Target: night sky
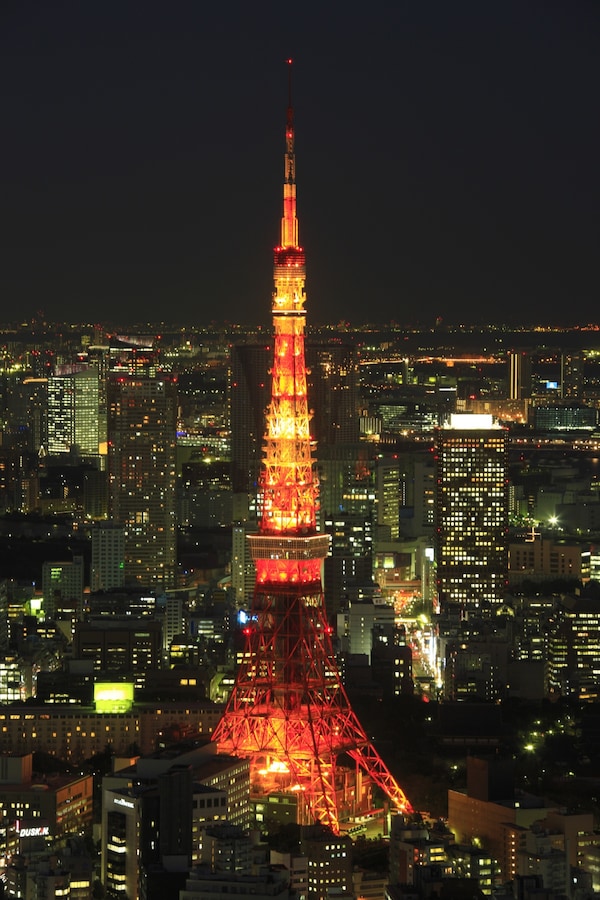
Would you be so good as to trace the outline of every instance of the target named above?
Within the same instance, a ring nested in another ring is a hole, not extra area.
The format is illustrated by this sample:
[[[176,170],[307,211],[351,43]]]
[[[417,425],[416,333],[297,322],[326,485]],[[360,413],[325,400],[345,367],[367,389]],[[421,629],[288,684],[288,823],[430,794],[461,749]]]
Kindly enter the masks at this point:
[[[600,4],[595,0],[401,0],[365,3],[172,0],[168,2],[3,0],[0,13],[1,181],[2,257],[0,269],[1,321],[30,319],[41,310],[48,321],[203,324],[228,320],[253,325],[270,321],[272,248],[278,240],[287,96],[286,57],[293,56],[300,236],[308,256],[307,309],[311,323],[382,322],[428,326],[436,321],[576,324],[600,320],[598,281],[600,186],[599,50]]]

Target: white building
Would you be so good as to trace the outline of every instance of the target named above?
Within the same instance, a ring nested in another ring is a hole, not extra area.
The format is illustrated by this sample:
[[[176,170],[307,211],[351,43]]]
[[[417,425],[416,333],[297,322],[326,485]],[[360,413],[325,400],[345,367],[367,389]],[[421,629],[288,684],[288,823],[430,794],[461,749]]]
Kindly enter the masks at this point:
[[[76,453],[80,458],[97,460],[106,454],[106,410],[102,408],[100,390],[99,372],[96,366],[71,366],[69,370],[48,378],[48,454],[53,455],[62,455]]]
[[[121,587],[124,581],[125,537],[124,528],[114,523],[105,522],[96,524],[91,533],[92,547],[90,587],[92,592],[109,590]]]
[[[438,429],[436,436],[436,555],[438,594],[441,606],[452,605],[460,608],[464,615],[485,610],[489,613],[501,605],[507,581],[508,567],[507,531],[508,525],[508,456],[507,431],[496,424],[491,415],[455,414],[450,417],[449,425]]]

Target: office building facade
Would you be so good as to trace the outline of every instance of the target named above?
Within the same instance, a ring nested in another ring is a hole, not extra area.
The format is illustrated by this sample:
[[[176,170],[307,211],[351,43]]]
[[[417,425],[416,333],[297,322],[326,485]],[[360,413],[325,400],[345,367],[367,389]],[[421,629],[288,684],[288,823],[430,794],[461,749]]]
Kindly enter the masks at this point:
[[[65,371],[50,377],[48,381],[48,453],[53,456],[74,455],[80,458],[93,460],[99,465],[104,462],[106,450],[106,411],[101,402],[100,382],[98,369],[94,366],[74,366]]]
[[[109,517],[125,529],[125,578],[166,589],[175,587],[176,548],[175,497],[176,471],[176,385],[171,375],[156,375],[111,373],[108,392],[109,404]]]
[[[124,580],[125,550],[125,535],[123,527],[114,523],[105,522],[96,524],[91,533],[92,554],[90,579],[92,592],[109,590],[122,587]]]
[[[508,512],[507,455],[507,432],[494,424],[492,417],[485,415],[452,415],[448,426],[438,429],[436,439],[436,553],[438,598],[441,606],[450,605],[459,607],[464,618],[470,614],[491,612],[501,604],[507,580],[508,563],[507,542]]]
[[[514,350],[509,352],[508,357],[508,370],[509,386],[508,397],[512,400],[523,400],[531,397],[532,389],[531,355],[527,350]]]

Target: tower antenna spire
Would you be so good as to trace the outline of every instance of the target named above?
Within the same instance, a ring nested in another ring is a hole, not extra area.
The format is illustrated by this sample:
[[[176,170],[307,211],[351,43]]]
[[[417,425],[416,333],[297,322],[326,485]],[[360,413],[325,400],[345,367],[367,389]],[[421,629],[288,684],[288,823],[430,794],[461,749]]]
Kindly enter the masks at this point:
[[[281,222],[281,234],[280,247],[285,248],[294,248],[299,249],[298,240],[298,224],[296,208],[295,152],[294,145],[294,119],[292,101],[292,58],[286,60],[288,68],[288,102],[286,122],[286,145],[283,196],[283,216]]]
[[[292,90],[292,75],[293,59],[289,57],[286,61],[288,66],[288,107],[287,111],[288,119],[288,126],[293,126],[293,113]]]

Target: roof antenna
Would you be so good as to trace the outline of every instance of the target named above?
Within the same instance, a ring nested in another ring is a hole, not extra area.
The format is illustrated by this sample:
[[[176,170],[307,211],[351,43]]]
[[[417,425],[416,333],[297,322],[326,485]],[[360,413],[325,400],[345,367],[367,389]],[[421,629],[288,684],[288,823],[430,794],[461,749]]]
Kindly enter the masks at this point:
[[[293,129],[293,117],[292,94],[292,70],[293,60],[289,57],[286,61],[288,68],[288,97],[287,120],[288,129]]]

